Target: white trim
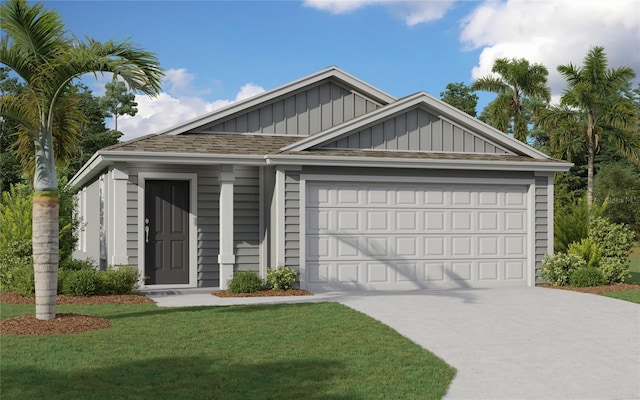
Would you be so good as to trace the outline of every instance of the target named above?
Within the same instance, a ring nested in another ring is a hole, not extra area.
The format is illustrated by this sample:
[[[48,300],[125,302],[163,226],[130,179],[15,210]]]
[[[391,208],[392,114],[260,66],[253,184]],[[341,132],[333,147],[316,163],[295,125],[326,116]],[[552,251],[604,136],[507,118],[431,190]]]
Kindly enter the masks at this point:
[[[315,183],[328,182],[363,182],[380,183],[391,182],[395,183],[440,184],[447,183],[452,184],[485,185],[505,185],[527,187],[527,232],[528,242],[526,280],[527,286],[535,286],[535,178],[528,178],[518,179],[454,177],[418,177],[396,176],[377,176],[308,174],[301,173],[299,182],[300,192],[300,224],[299,228],[300,254],[300,284],[302,289],[306,289],[306,276],[305,272],[306,266],[306,200],[307,180]]]
[[[266,279],[268,266],[267,253],[267,242],[265,233],[266,225],[266,215],[268,211],[265,208],[266,201],[265,200],[265,167],[258,167],[258,172],[259,180],[258,178],[259,192],[259,263],[258,267],[259,271],[259,275],[262,279]]]
[[[184,288],[197,287],[197,249],[198,245],[197,230],[197,173],[179,173],[157,172],[138,172],[138,194],[137,203],[138,213],[138,269],[142,277],[145,273],[144,228],[144,214],[145,184],[146,180],[176,180],[189,181],[190,191],[189,234],[189,284],[164,285],[145,285],[142,280],[140,288],[155,288],[159,289],[170,288]]]
[[[110,178],[112,185],[109,195],[109,209],[107,213],[109,217],[109,230],[110,242],[108,258],[108,262],[112,265],[121,265],[128,264],[127,249],[127,236],[122,234],[118,227],[127,227],[127,194],[128,172],[125,168],[120,166],[112,169]]]
[[[347,167],[372,167],[426,169],[488,170],[511,171],[542,171],[555,172],[568,171],[573,164],[561,161],[542,161],[478,160],[454,159],[413,158],[370,157],[326,156],[279,154],[265,156],[268,165],[293,165],[298,166],[313,165]]]
[[[284,171],[280,168],[276,168],[276,180],[275,184],[276,200],[276,219],[275,223],[276,227],[273,239],[275,243],[276,265],[272,267],[284,266],[285,264],[285,216],[285,181],[286,177]]]
[[[527,200],[528,220],[527,234],[528,236],[528,263],[527,286],[535,286],[536,279],[535,278],[536,273],[535,264],[536,260],[535,259],[535,219],[536,209],[535,194],[536,188],[535,178],[528,188]]]
[[[459,177],[421,177],[399,176],[374,176],[352,175],[305,174],[301,174],[300,180],[305,180],[325,182],[368,182],[377,183],[386,182],[409,183],[442,183],[465,184],[494,185],[494,184],[511,185],[522,185],[522,186],[535,184],[535,179],[529,178],[516,179],[512,178],[481,178]]]
[[[81,251],[85,253],[87,252],[87,233],[86,229],[87,219],[87,186],[84,186],[81,191],[80,195],[81,203],[81,224],[82,224],[80,234],[79,242],[81,243]]]
[[[303,175],[301,174],[299,182],[299,259],[298,263],[299,269],[299,283],[302,290],[306,289],[306,179],[303,179]]]
[[[219,244],[218,264],[219,268],[219,285],[220,289],[226,290],[230,281],[233,279],[236,260],[234,249],[234,235],[235,231],[234,210],[234,184],[235,180],[234,169],[232,165],[220,165],[218,173],[218,179],[220,191],[219,196]]]

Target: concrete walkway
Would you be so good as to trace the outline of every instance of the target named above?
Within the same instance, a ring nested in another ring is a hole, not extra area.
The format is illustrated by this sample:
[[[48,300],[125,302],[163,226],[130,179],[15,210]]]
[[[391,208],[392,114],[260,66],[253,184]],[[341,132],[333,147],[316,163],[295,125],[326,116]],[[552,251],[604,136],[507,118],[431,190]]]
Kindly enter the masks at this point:
[[[640,399],[640,305],[595,295],[541,288],[509,288],[505,289],[431,291],[326,293],[308,297],[234,298],[221,299],[207,293],[165,294],[149,295],[161,306],[221,305],[266,303],[336,301],[362,312],[386,324],[443,359],[459,371],[447,394],[446,399]]]

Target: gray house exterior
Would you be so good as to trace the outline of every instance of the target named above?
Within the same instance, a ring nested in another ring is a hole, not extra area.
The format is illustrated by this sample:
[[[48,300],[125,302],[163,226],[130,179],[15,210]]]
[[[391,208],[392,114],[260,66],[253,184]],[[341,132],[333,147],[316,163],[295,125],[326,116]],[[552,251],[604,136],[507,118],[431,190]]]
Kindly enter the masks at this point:
[[[289,266],[300,272],[299,287],[314,291],[361,289],[384,290],[473,287],[530,286],[537,284],[542,258],[553,251],[553,179],[556,172],[568,170],[571,164],[551,158],[423,92],[397,99],[333,66],[316,73],[157,134],[145,136],[98,151],[70,182],[78,191],[78,212],[84,221],[75,257],[99,259],[102,266],[124,264],[136,266],[146,278],[144,288],[226,287],[236,271],[256,271],[264,277],[268,267]]]

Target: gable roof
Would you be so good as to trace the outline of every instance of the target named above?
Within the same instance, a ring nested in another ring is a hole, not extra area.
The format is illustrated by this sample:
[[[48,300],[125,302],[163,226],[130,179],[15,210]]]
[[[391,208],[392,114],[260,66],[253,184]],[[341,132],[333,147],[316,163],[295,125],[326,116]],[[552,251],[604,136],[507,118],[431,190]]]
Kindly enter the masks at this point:
[[[243,111],[277,99],[291,93],[327,80],[335,80],[343,84],[347,87],[372,99],[384,106],[397,100],[396,98],[343,71],[335,66],[331,66],[320,71],[271,90],[262,93],[244,100],[235,102],[227,106],[160,132],[158,134],[169,135],[177,135],[200,128],[205,125],[210,125],[219,120],[222,120],[235,114]]]
[[[477,136],[481,136],[493,145],[504,150],[508,153],[527,156],[536,159],[549,159],[550,157],[482,122],[448,104],[443,102],[424,92],[418,92],[388,105],[332,128],[300,140],[283,148],[282,151],[302,151],[321,147],[341,137],[345,137],[366,127],[392,117],[401,112],[416,106],[421,106],[434,113],[440,118],[451,121],[467,128]]]

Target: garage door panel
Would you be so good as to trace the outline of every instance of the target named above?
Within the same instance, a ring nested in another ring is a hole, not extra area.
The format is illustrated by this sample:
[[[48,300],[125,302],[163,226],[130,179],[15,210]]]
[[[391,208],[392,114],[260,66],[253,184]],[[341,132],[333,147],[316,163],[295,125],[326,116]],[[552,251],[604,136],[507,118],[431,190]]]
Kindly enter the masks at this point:
[[[391,232],[391,225],[389,219],[389,211],[383,210],[366,210],[366,231],[371,232],[383,233],[387,233]]]
[[[307,197],[313,201],[307,203],[306,244],[306,281],[310,289],[379,289],[398,290],[416,288],[490,287],[504,285],[526,285],[527,257],[527,188],[514,186],[464,185],[403,184],[373,185],[362,183],[342,182],[338,184],[307,184]]]

